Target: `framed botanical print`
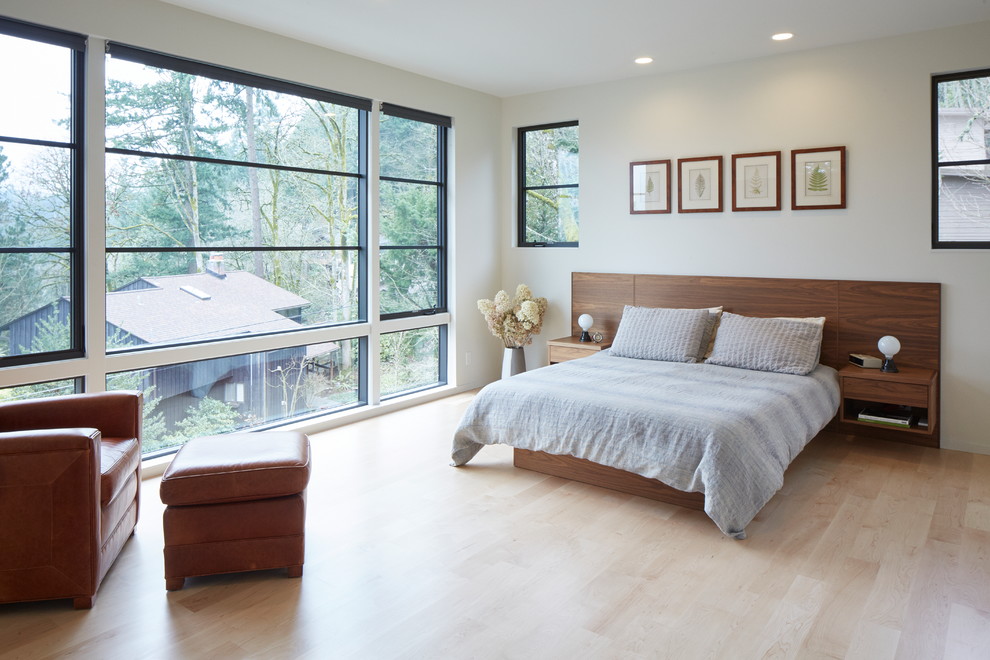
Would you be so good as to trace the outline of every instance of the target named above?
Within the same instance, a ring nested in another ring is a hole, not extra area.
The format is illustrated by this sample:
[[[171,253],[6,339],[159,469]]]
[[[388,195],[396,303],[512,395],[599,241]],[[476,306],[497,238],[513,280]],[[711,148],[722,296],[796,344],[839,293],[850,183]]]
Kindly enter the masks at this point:
[[[640,161],[630,163],[630,214],[662,214],[671,212],[671,174],[670,170],[671,160]]]
[[[791,208],[795,210],[808,209],[839,209],[846,208],[846,155],[844,146],[794,150],[791,153],[791,189]]]
[[[732,155],[732,211],[781,210],[780,179],[781,151]]]
[[[678,159],[678,185],[679,189],[678,202],[678,211],[682,213],[703,212],[722,212],[723,208],[722,179],[723,157],[719,156]]]

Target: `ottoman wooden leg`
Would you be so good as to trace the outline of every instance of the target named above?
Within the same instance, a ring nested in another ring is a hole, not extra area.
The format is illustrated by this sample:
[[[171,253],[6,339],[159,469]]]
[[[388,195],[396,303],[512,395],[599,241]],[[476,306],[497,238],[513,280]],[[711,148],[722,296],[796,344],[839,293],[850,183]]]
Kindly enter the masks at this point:
[[[178,577],[176,578],[166,578],[166,589],[169,591],[175,591],[183,589],[185,578]]]
[[[78,597],[73,599],[73,605],[74,609],[91,609],[93,605],[94,599],[93,595],[88,597]]]
[[[302,577],[303,573],[303,566],[301,565],[287,567],[287,573],[289,578],[298,578]]]

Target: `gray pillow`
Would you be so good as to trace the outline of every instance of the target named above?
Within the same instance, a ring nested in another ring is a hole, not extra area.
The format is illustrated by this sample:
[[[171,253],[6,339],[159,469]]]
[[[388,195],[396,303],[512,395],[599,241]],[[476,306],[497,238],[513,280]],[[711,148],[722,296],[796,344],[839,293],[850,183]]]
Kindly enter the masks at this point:
[[[809,374],[818,365],[824,322],[824,317],[807,318],[765,318],[749,317],[723,312],[712,352],[706,363],[755,370],[801,375]]]
[[[677,309],[636,307],[626,305],[610,350],[614,356],[675,362],[694,362],[698,358],[702,338],[709,323],[709,311],[705,309]]]

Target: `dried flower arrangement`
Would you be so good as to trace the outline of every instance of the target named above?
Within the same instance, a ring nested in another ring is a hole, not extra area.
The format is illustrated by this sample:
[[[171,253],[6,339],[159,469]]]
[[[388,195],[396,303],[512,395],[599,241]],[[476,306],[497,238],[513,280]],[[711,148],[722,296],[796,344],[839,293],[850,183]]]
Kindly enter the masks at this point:
[[[539,334],[542,324],[543,316],[547,308],[547,299],[534,297],[528,286],[521,284],[516,287],[515,298],[510,298],[507,292],[503,290],[498,292],[493,300],[484,299],[478,301],[478,308],[483,314],[492,334],[501,339],[506,348],[517,348],[532,343],[532,335]]]

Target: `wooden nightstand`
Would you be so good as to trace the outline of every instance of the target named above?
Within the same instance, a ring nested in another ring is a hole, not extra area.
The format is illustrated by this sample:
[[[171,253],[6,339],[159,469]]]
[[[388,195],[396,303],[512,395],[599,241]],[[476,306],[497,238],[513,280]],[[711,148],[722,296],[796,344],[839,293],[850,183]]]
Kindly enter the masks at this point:
[[[549,364],[554,364],[592,355],[611,346],[611,340],[607,339],[599,343],[591,342],[580,342],[578,337],[570,336],[547,341]]]
[[[937,373],[934,369],[910,367],[899,367],[899,373],[885,373],[877,369],[864,369],[851,364],[839,370],[841,394],[840,421],[856,425],[855,433],[867,435],[865,426],[878,431],[872,435],[889,439],[935,447],[939,447]],[[927,427],[914,423],[908,428],[891,427],[857,420],[857,416],[862,409],[878,404],[891,404],[910,407],[917,417],[927,419]]]

